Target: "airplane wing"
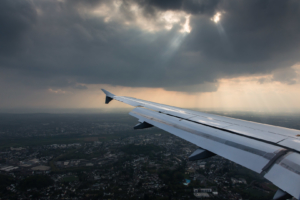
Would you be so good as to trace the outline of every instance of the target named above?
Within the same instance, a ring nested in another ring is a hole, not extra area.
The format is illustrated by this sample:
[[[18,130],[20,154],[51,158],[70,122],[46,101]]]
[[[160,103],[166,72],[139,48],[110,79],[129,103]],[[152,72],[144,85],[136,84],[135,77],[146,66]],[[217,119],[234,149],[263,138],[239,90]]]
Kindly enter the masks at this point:
[[[137,118],[140,123],[133,128],[140,129],[154,126],[166,131],[194,144],[200,147],[188,159],[193,160],[206,158],[216,154],[254,171],[261,174],[267,179],[280,188],[275,194],[274,199],[285,199],[291,195],[299,200],[300,196],[300,131],[296,130],[242,120],[200,112],[180,108],[124,96],[117,96],[103,89],[102,89],[106,96],[106,101],[107,105],[113,99],[130,105],[135,107],[129,114]]]

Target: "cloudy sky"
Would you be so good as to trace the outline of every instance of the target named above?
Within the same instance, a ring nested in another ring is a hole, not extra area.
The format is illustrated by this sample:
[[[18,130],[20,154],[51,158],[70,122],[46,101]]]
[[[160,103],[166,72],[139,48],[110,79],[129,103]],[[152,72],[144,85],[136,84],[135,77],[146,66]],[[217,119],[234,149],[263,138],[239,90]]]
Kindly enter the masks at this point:
[[[43,0],[0,0],[0,109],[79,108],[104,108],[104,96],[100,89],[104,88],[116,94],[135,97],[182,107],[210,109],[223,109],[252,111],[289,112],[300,111],[300,2],[296,0],[289,1],[273,0],[163,0]],[[119,102],[110,107],[124,107]]]

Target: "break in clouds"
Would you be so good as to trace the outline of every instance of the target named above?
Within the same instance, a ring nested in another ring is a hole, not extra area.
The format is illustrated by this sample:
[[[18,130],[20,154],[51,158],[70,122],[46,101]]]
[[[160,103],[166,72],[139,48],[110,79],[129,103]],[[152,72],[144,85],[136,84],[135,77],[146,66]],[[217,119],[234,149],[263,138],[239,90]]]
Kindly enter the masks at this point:
[[[242,76],[273,74],[273,80],[288,84],[294,84],[297,76],[295,70],[291,67],[300,61],[300,5],[299,1],[281,1],[199,0],[81,0],[0,0],[0,59],[1,85],[5,84],[7,88],[21,85],[31,89],[38,88],[54,88],[59,89],[67,87],[78,89],[86,89],[89,84],[108,84],[118,86],[141,87],[156,87],[174,91],[201,92],[208,92],[218,90],[218,79]]]

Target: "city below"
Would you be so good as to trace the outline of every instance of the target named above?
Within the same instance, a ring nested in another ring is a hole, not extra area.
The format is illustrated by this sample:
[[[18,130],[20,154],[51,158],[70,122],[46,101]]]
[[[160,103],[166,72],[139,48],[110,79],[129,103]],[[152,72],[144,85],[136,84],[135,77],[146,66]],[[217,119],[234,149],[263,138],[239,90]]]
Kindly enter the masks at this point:
[[[198,147],[177,137],[156,128],[152,128],[141,130],[133,130],[136,120],[127,114],[113,114],[0,114],[0,199],[225,199],[240,200],[244,199],[255,200],[271,199],[278,188],[258,174],[221,157],[215,156],[204,160],[188,161],[188,158]],[[288,116],[254,115],[250,113],[219,113],[227,116],[292,128],[300,129],[298,122],[300,117],[298,115]]]

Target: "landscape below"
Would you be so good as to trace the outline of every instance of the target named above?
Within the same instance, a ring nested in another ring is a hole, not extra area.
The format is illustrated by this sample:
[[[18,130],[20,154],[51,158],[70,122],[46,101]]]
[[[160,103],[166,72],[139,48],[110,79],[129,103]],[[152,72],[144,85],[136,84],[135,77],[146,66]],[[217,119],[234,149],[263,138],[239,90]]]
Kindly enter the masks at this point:
[[[197,149],[197,146],[156,128],[141,130],[133,130],[133,126],[137,123],[135,119],[124,113],[105,113],[101,114],[0,114],[0,199],[41,199],[45,198],[58,199],[64,198],[75,199],[199,199],[271,199],[278,188],[261,176],[249,170],[223,158],[216,156],[204,160],[192,161],[187,160],[188,156]],[[300,129],[299,121],[300,115],[270,115],[250,113],[216,113],[218,114],[248,120],[291,128]]]

